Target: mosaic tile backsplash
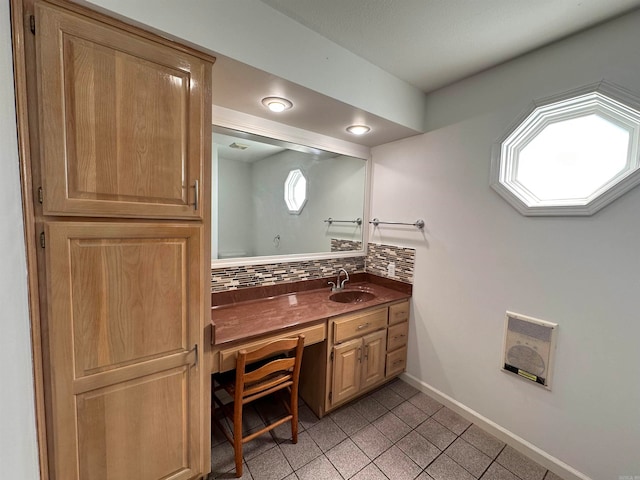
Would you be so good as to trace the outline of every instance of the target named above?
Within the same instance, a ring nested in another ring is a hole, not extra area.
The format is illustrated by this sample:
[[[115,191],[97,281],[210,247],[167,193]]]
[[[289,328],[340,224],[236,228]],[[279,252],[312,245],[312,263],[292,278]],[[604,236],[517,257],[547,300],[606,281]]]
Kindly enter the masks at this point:
[[[331,252],[344,251],[356,251],[362,249],[362,242],[358,241],[338,239],[332,238],[331,241]]]
[[[348,272],[365,272],[365,257],[347,257],[349,258],[327,259],[308,261],[275,263],[271,264],[241,266],[213,269],[211,275],[211,282],[212,292],[216,292],[239,288],[272,285],[279,283],[316,279],[332,276],[341,268],[345,268]]]
[[[387,266],[392,261],[395,265],[395,277],[390,277],[409,283],[413,283],[413,279],[415,258],[415,250],[410,248],[406,248],[380,244],[368,243],[368,251],[365,262],[366,266],[366,272],[379,276],[388,277],[387,270]]]
[[[415,250],[387,245],[379,245],[368,243],[369,250],[367,257],[352,257],[294,262],[287,262],[259,265],[255,265],[215,268],[211,270],[211,291],[215,292],[282,283],[323,278],[333,276],[340,268],[344,268],[351,273],[358,273],[365,272],[387,277],[387,262],[394,262],[396,276],[391,278],[409,283],[413,283],[413,269]]]

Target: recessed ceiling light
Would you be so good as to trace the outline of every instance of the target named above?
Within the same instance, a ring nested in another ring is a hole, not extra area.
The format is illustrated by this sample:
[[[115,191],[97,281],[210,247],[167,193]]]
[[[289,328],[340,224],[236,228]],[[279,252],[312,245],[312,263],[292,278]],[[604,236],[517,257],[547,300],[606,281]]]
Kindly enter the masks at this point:
[[[278,97],[266,97],[262,99],[262,104],[270,110],[277,113],[290,109],[293,106],[292,102],[284,98]]]
[[[356,135],[362,135],[367,133],[372,129],[368,126],[364,125],[352,125],[346,128],[346,130],[350,133]]]

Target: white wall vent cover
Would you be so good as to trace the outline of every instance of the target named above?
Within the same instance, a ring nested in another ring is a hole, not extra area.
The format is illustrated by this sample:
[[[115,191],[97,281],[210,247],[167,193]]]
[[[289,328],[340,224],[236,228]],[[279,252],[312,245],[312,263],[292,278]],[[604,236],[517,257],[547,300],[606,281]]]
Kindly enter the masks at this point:
[[[523,378],[543,386],[547,389],[551,389],[550,383],[558,324],[510,312],[506,315],[502,369],[507,372],[511,372]]]

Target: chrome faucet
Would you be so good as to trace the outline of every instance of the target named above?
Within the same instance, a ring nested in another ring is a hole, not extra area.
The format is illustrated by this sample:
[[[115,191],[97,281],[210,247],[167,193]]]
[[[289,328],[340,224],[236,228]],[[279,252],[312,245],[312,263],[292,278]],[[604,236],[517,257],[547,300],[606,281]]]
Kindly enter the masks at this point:
[[[331,290],[334,291],[339,291],[343,289],[344,289],[344,287],[345,283],[349,281],[349,275],[347,271],[343,268],[342,267],[339,271],[337,278],[335,283],[330,281],[327,283],[332,286]],[[340,279],[343,272],[346,276],[346,278],[340,282]]]

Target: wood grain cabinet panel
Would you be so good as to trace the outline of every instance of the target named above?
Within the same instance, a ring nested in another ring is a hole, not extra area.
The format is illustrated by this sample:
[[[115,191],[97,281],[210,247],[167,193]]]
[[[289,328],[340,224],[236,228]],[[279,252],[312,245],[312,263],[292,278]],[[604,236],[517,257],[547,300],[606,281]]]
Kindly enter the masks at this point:
[[[330,321],[333,334],[330,340],[331,355],[330,359],[331,367],[327,374],[330,379],[328,383],[329,393],[324,411],[328,411],[348,400],[377,385],[385,380],[385,369],[388,307],[384,307],[336,318]],[[318,405],[312,399],[308,403]]]
[[[361,384],[361,389],[365,389],[378,383],[384,379],[385,375],[385,355],[386,351],[385,346],[387,334],[387,330],[382,330],[363,337],[363,347],[364,351],[363,358],[363,370]]]
[[[47,241],[45,252],[47,275],[47,354],[51,367],[48,406],[50,451],[55,479],[83,479],[117,480],[128,478],[156,480],[194,478],[202,471],[199,437],[204,428],[202,421],[203,402],[196,346],[203,341],[200,323],[203,313],[202,290],[191,285],[199,285],[202,257],[203,227],[198,224],[85,222],[48,222],[44,225]]]
[[[203,181],[202,157],[211,126],[205,123],[205,110],[210,108],[210,87],[211,63],[181,51],[172,49],[131,33],[44,3],[36,3],[36,42],[41,140],[40,150],[43,190],[43,210],[45,215],[66,215],[203,219]]]
[[[193,478],[195,473],[189,465],[189,441],[182,419],[189,414],[188,398],[189,392],[188,367],[180,367],[124,383],[90,391],[77,395],[77,414],[79,479],[92,479],[119,480],[131,478],[146,480],[170,478],[176,480]],[[171,439],[171,441],[149,441],[149,439]]]
[[[387,323],[388,308],[383,308],[353,315],[347,315],[334,321],[334,342],[338,343],[352,338],[359,337],[385,327]]]
[[[380,385],[403,372],[406,366],[409,302],[404,301],[338,317],[329,320],[328,356],[324,357],[321,350],[308,357],[313,364],[308,370],[326,372],[325,392],[305,385],[306,381],[303,377],[303,398],[319,417],[350,400]],[[321,368],[320,363],[325,361],[329,364],[325,370]]]
[[[408,338],[408,321],[388,327],[387,347],[387,351],[391,351],[406,345]]]
[[[388,378],[398,375],[406,369],[408,335],[409,325],[408,321],[410,312],[410,306],[408,301],[399,303],[389,306],[389,323],[387,341],[387,349],[385,373],[385,377]]]
[[[356,395],[360,389],[360,382],[362,367],[362,340],[358,338],[333,347],[334,362],[333,365],[332,390],[332,403],[336,404],[341,402]]]
[[[408,348],[404,347],[386,354],[386,376],[389,377],[394,376],[404,371],[406,367],[407,353],[407,349]]]
[[[409,302],[404,302],[396,304],[389,306],[389,325],[393,325],[397,323],[408,321],[409,317]]]

